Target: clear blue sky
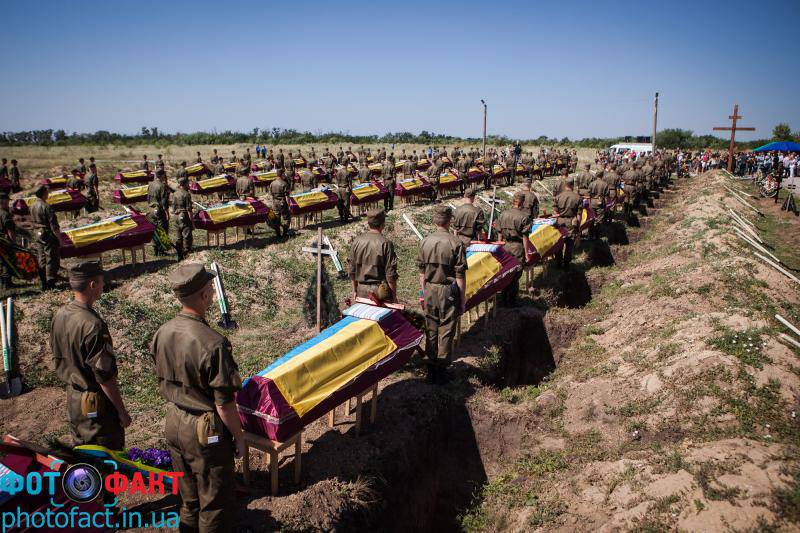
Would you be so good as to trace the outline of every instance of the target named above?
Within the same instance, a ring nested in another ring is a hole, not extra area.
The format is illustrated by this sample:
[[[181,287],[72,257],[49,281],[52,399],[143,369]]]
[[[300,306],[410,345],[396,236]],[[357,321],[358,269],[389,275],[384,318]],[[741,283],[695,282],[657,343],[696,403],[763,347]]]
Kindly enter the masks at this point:
[[[138,0],[70,1],[6,0],[2,4],[0,131],[57,128],[80,132],[100,130],[132,132],[154,125],[167,132],[282,127],[316,132],[334,130],[358,134],[424,130],[467,136],[481,135],[481,97],[489,104],[489,132],[527,138],[541,135],[579,137],[649,134],[653,92],[660,91],[659,127],[681,127],[708,134],[713,126],[725,125],[733,103],[739,102],[744,125],[757,127],[755,134],[741,134],[741,140],[769,137],[774,124],[787,120],[795,131],[800,129],[800,107],[795,98],[800,80],[800,40],[797,36],[800,1],[579,1],[315,2],[195,2]]]

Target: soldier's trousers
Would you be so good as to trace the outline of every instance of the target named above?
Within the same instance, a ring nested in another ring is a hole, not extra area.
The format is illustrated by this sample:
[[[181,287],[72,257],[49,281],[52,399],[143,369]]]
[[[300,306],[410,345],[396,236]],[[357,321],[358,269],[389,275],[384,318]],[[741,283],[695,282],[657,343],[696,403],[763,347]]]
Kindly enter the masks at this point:
[[[56,280],[60,264],[60,243],[59,238],[51,233],[47,233],[36,239],[35,244],[35,250],[40,271],[44,273],[46,280]]]
[[[166,409],[165,435],[175,471],[185,473],[178,483],[179,493],[181,498],[180,521],[182,527],[196,529],[202,532],[222,532],[231,531],[235,506],[235,488],[234,447],[231,437],[215,413],[212,417],[214,429],[219,438],[217,443],[208,444],[199,442],[197,426],[201,417],[184,411],[173,404],[168,402]]]
[[[519,293],[519,282],[522,276],[522,270],[518,270],[515,274],[513,279],[509,285],[503,290],[500,296],[500,301],[502,305],[510,306],[515,304]],[[523,243],[515,241],[507,241],[503,247],[512,255],[516,257],[520,265],[525,265],[525,252]]]
[[[349,196],[349,192],[347,195],[347,199],[340,197],[337,201],[337,207],[339,218],[341,222],[347,222],[350,216],[349,205],[348,207]]]
[[[459,315],[460,302],[448,299],[451,295],[451,286],[438,284],[428,283],[425,287],[424,301],[425,305],[426,329],[426,353],[431,363],[439,366],[446,367],[451,363],[453,342]]]
[[[394,198],[395,194],[393,185],[390,189],[388,185],[387,187],[388,193],[384,200],[384,208],[386,211],[390,210],[394,208]]]
[[[66,387],[68,416],[75,445],[99,445],[114,450],[123,450],[125,446],[125,436],[124,429],[121,425],[116,409],[111,402],[107,399],[102,391],[92,392],[82,392],[69,385]],[[82,400],[86,396],[95,395],[96,399],[93,403],[97,406],[94,416],[84,412],[84,404]]]
[[[193,244],[193,236],[191,224],[187,224],[182,222],[179,222],[176,227],[177,231],[176,248],[180,256],[184,256],[191,253]]]

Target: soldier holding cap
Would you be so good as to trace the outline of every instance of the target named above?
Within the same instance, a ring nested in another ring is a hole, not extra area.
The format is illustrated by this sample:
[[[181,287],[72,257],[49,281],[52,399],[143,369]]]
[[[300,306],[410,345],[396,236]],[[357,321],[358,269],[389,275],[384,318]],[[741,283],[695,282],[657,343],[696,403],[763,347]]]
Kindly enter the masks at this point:
[[[285,169],[279,167],[276,179],[270,184],[269,189],[272,200],[272,209],[279,218],[279,223],[275,226],[276,236],[280,239],[288,236],[289,228],[291,221],[291,217],[288,204],[288,197],[290,193],[290,186],[284,178]]]
[[[0,191],[0,236],[7,239],[13,243],[15,240],[15,233],[16,227],[11,213],[9,209],[9,197],[8,192]],[[0,261],[0,289],[5,290],[16,286],[11,279],[11,274],[6,266],[4,262]]]
[[[178,259],[181,260],[192,251],[193,239],[192,231],[194,227],[193,216],[193,206],[191,194],[189,191],[188,178],[184,176],[178,179],[179,188],[174,193],[172,199],[172,213],[177,215],[176,229],[177,228],[176,250],[178,254]]]
[[[524,266],[527,262],[527,255],[530,248],[529,236],[531,229],[531,220],[529,212],[524,211],[525,193],[518,191],[513,195],[511,208],[503,211],[497,222],[498,231],[502,234],[504,242],[504,248],[519,261],[520,266]],[[511,307],[516,305],[516,301],[519,290],[519,280],[522,274],[521,268],[516,273],[513,281],[502,291],[501,300],[504,305]]]
[[[475,198],[478,191],[473,187],[469,187],[464,193],[464,203],[457,207],[453,217],[452,226],[456,235],[462,242],[465,248],[469,246],[472,240],[480,240],[484,232],[485,216],[481,208],[475,205]]]
[[[465,278],[467,267],[465,248],[461,240],[450,232],[450,224],[452,217],[452,211],[447,205],[437,204],[433,211],[433,222],[437,227],[436,231],[425,237],[421,243],[417,259],[417,264],[426,320],[426,350],[429,361],[427,369],[427,378],[428,382],[443,383],[446,378],[445,369],[451,363],[453,341],[457,322],[464,304],[466,283]]]
[[[382,234],[385,226],[386,212],[381,209],[372,209],[367,214],[367,222],[369,231],[356,237],[350,246],[349,259],[349,275],[352,285],[353,297],[368,297],[370,292],[376,292],[381,285],[388,289],[387,298],[380,299],[391,302],[396,300],[397,266],[397,258],[393,243]]]
[[[121,396],[117,380],[118,371],[115,353],[107,324],[92,307],[102,293],[107,275],[97,261],[81,261],[69,269],[69,282],[74,294],[74,300],[58,310],[52,321],[50,341],[57,375],[66,384],[67,408],[75,445],[101,445],[113,450],[123,450],[125,446],[124,428],[130,426],[131,420]]]
[[[86,194],[87,199],[86,208],[87,213],[91,213],[99,209],[99,181],[97,173],[97,168],[92,157],[89,167],[89,171],[86,180],[87,193]]]
[[[33,191],[36,199],[29,209],[35,236],[34,248],[37,254],[37,259],[39,266],[39,275],[42,291],[54,289],[60,266],[60,227],[53,209],[47,202],[49,192],[46,186],[40,184]]]
[[[180,530],[231,531],[235,503],[234,454],[241,456],[248,452],[233,397],[242,384],[229,340],[211,328],[205,320],[205,314],[214,301],[213,273],[207,271],[202,264],[182,264],[168,278],[174,293],[182,307],[178,315],[158,329],[153,338],[151,346],[161,395],[166,399],[165,434],[175,471],[184,472],[178,486],[181,498],[180,517]]]
[[[579,234],[580,230],[580,224],[579,215],[582,203],[580,196],[573,190],[574,182],[572,178],[568,178],[565,183],[565,190],[554,198],[556,220],[557,226],[567,228],[568,232],[562,251],[562,255],[560,259],[561,266],[566,269],[570,266],[575,241]]]

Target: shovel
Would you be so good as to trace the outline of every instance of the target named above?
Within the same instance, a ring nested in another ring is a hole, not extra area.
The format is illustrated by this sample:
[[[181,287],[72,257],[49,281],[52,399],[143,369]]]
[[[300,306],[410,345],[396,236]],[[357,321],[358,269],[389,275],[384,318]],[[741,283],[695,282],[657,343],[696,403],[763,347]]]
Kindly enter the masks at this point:
[[[212,262],[211,269],[216,275],[213,281],[217,294],[217,298],[221,314],[221,320],[218,321],[218,325],[222,328],[228,330],[239,328],[237,322],[231,318],[230,311],[224,289],[219,268],[216,262]]]
[[[5,381],[0,384],[0,397],[7,398],[18,396],[22,390],[22,385],[19,377],[12,377],[12,368],[11,364],[13,328],[13,298],[8,298],[7,308],[4,311],[0,301],[0,343],[2,344],[4,375]]]

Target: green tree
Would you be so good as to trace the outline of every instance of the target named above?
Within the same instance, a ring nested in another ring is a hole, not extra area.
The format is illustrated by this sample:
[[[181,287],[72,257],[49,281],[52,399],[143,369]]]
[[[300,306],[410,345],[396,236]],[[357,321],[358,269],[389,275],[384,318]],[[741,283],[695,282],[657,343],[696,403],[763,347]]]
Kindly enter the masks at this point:
[[[792,135],[790,126],[786,123],[780,123],[774,127],[773,132],[773,139],[777,141],[792,141]]]

